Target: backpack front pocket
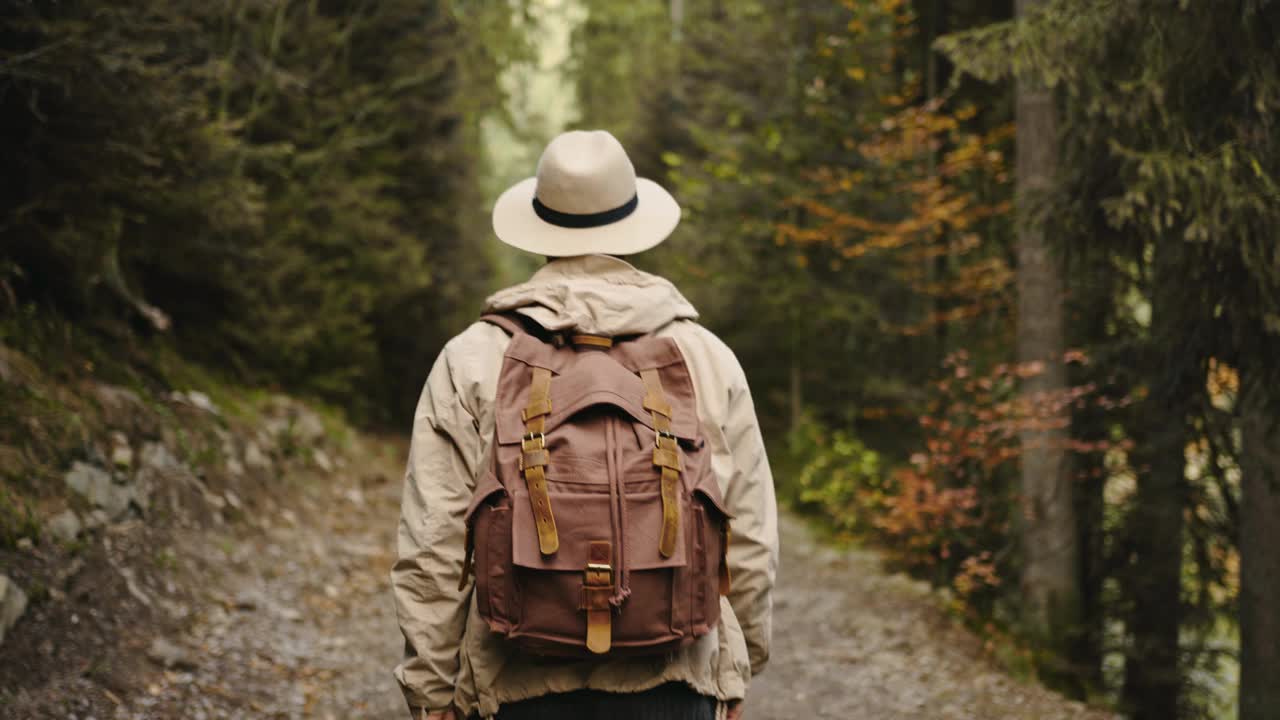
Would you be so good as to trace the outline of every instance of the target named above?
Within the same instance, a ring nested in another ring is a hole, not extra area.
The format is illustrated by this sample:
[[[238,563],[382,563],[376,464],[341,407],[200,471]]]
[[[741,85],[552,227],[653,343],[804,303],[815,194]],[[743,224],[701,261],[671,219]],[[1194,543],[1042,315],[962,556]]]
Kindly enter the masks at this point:
[[[523,603],[521,616],[510,637],[520,638],[550,654],[555,654],[554,644],[579,645],[587,630],[585,587],[591,544],[612,539],[599,536],[603,521],[606,528],[610,514],[610,496],[604,493],[559,493],[554,496],[560,537],[559,551],[549,556],[539,553],[536,524],[528,495],[518,490],[512,496],[512,550],[516,584]],[[682,596],[678,579],[689,559],[683,543],[671,557],[663,558],[658,551],[658,536],[662,520],[662,504],[660,494],[652,491],[625,495],[627,519],[621,552],[625,553],[630,593],[613,612],[612,645],[619,650],[644,648],[679,640],[684,635],[673,627],[681,624],[672,615],[675,597]],[[620,548],[612,548],[614,554],[609,577],[616,588],[622,568],[616,559]]]
[[[515,586],[512,574],[512,511],[511,498],[491,474],[486,474],[478,485],[476,494],[464,518],[467,527],[468,549],[474,571],[477,609],[495,632],[508,632],[513,624],[516,607]],[[471,568],[464,564],[464,573]]]

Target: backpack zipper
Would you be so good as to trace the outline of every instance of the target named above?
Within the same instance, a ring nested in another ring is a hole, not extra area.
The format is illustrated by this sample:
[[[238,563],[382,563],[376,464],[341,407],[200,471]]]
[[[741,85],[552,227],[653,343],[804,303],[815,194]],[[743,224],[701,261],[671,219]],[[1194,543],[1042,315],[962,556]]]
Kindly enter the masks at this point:
[[[629,562],[626,544],[626,532],[627,526],[625,489],[621,476],[621,462],[619,456],[618,430],[619,418],[609,417],[606,422],[606,468],[609,484],[611,525],[617,568],[614,574],[615,586],[614,594],[610,601],[615,607],[620,607],[630,594],[628,569]]]

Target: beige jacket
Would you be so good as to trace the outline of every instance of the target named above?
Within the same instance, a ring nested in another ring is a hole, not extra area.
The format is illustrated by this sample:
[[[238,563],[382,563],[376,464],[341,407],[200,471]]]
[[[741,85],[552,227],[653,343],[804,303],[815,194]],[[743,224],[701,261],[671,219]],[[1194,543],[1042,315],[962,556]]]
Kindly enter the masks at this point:
[[[529,657],[509,650],[479,617],[469,590],[457,591],[464,555],[463,515],[494,433],[493,405],[500,367],[509,338],[500,328],[476,322],[446,345],[429,375],[416,412],[399,526],[398,557],[391,575],[400,626],[406,640],[406,658],[394,671],[411,708],[441,709],[453,704],[464,714],[494,715],[501,704],[546,694],[588,688],[621,692],[640,691],[668,681],[683,681],[701,693],[726,701],[744,697],[751,674],[760,672],[769,655],[771,600],[778,555],[776,508],[772,478],[744,373],[731,351],[710,332],[694,322],[697,313],[669,281],[637,270],[622,260],[601,255],[553,260],[528,282],[497,293],[486,302],[486,312],[518,310],[551,331],[574,328],[589,334],[617,335],[652,332],[675,339],[692,373],[703,430],[713,451],[712,464],[729,510],[735,517],[728,559],[734,582],[717,630],[669,657],[571,661]]]

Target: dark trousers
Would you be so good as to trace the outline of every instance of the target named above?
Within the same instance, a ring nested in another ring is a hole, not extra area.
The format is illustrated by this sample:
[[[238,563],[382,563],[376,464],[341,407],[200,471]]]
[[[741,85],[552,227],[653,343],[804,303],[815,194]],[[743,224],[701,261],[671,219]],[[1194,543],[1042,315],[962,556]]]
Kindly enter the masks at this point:
[[[614,693],[590,690],[548,695],[501,706],[497,716],[498,720],[715,720],[716,702],[713,698],[701,695],[682,683],[668,683],[649,690],[636,693]]]

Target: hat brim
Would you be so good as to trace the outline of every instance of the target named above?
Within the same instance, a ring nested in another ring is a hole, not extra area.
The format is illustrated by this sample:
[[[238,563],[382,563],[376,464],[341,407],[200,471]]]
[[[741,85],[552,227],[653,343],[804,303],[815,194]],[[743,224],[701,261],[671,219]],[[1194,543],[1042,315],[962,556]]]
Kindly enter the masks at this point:
[[[532,253],[553,257],[567,257],[593,254],[630,255],[655,247],[668,237],[679,223],[682,211],[675,199],[656,182],[637,177],[637,207],[631,214],[621,220],[602,226],[587,228],[568,228],[551,224],[537,215],[532,202],[535,195],[536,178],[528,178],[511,187],[501,195],[495,204],[492,217],[493,227],[498,238],[507,245]]]

